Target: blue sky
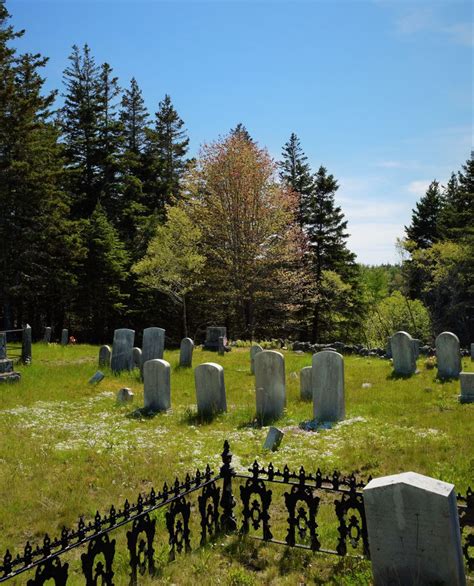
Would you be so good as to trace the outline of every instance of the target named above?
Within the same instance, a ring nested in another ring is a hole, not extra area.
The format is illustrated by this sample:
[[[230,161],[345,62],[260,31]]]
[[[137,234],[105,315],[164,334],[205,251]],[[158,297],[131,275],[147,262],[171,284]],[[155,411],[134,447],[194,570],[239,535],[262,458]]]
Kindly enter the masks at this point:
[[[395,241],[410,220],[412,208],[433,178],[443,182],[468,159],[472,146],[473,98],[472,7],[470,2],[444,1],[332,0],[192,1],[128,0],[6,0],[16,28],[26,28],[26,34],[18,43],[19,49],[41,53],[50,58],[46,71],[48,87],[61,88],[61,79],[72,45],[88,43],[98,63],[108,61],[124,87],[134,75],[141,87],[149,110],[154,113],[165,93],[169,93],[188,130],[193,155],[202,143],[219,137],[241,120],[255,139],[277,159],[291,132],[296,132],[315,171],[322,163],[340,182],[337,199],[349,220],[350,245],[362,263],[397,262]]]

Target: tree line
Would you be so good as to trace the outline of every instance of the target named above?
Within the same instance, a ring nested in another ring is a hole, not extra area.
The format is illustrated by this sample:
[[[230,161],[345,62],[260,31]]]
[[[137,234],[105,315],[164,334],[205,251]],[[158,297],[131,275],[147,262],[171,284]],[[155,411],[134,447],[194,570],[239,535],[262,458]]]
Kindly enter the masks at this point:
[[[136,79],[122,90],[110,64],[97,64],[89,47],[73,47],[60,92],[45,92],[42,74],[47,59],[38,54],[17,54],[12,45],[25,32],[12,29],[6,7],[0,5],[0,68],[4,82],[0,87],[0,261],[2,267],[0,317],[6,328],[29,322],[37,333],[46,325],[69,328],[80,341],[110,341],[114,328],[128,326],[138,329],[153,324],[165,327],[172,341],[196,333],[212,324],[226,325],[232,338],[289,337],[321,342],[331,340],[373,342],[378,337],[370,332],[368,316],[385,297],[398,293],[410,314],[409,298],[417,298],[437,326],[456,324],[467,337],[473,333],[469,302],[472,282],[472,240],[459,233],[472,219],[472,207],[461,203],[462,197],[472,203],[472,166],[453,178],[441,200],[437,235],[427,232],[435,204],[421,201],[403,246],[410,256],[401,267],[370,268],[360,266],[347,246],[347,221],[335,198],[339,183],[323,165],[313,172],[294,133],[284,145],[280,162],[275,162],[240,123],[219,140],[202,146],[197,158],[189,158],[189,141],[184,123],[167,94],[150,115]],[[442,284],[457,290],[455,295],[438,291],[442,272],[449,272]],[[466,266],[462,277],[457,272],[461,257]],[[449,297],[450,309],[446,311],[443,294]],[[446,261],[441,269],[439,246]]]

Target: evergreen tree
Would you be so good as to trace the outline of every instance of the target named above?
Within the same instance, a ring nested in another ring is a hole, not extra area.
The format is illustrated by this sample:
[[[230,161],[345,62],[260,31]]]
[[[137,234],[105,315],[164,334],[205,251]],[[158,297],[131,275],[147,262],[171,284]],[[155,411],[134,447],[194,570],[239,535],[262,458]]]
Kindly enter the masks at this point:
[[[471,157],[462,167],[462,171],[458,172],[456,179],[452,176],[445,193],[445,200],[446,204],[443,209],[440,219],[440,227],[442,235],[446,238],[452,240],[467,239],[474,243],[474,158]]]
[[[143,151],[146,138],[146,128],[148,117],[148,112],[143,100],[142,93],[134,77],[130,83],[130,88],[125,90],[122,99],[121,104],[120,119],[122,123],[123,131],[125,152],[136,156],[137,158]]]
[[[427,190],[425,195],[416,204],[416,208],[412,213],[412,220],[410,226],[405,228],[408,239],[418,248],[427,248],[439,240],[439,220],[443,205],[443,200],[439,184],[435,179],[430,185]]]
[[[239,137],[249,142],[253,142],[253,140],[247,129],[243,123],[239,122],[236,126],[236,127],[230,130],[230,135]]]
[[[280,170],[280,179],[285,183],[290,186],[293,191],[298,194],[299,203],[298,208],[298,218],[300,225],[304,225],[304,219],[307,213],[307,207],[309,195],[311,191],[313,181],[309,165],[300,144],[300,142],[296,134],[292,133],[288,142],[284,145],[282,153],[282,160],[279,164]]]

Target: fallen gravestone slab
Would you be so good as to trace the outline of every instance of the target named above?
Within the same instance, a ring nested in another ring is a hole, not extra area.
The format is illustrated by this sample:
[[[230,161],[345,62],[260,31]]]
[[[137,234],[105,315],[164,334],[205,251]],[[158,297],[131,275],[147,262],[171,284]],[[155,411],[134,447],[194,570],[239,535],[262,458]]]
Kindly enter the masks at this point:
[[[105,377],[105,376],[101,371],[97,371],[89,380],[88,383],[91,384],[97,384],[102,381]]]
[[[270,427],[269,431],[268,433],[263,447],[264,449],[274,451],[278,449],[285,434],[279,429],[275,427]]]

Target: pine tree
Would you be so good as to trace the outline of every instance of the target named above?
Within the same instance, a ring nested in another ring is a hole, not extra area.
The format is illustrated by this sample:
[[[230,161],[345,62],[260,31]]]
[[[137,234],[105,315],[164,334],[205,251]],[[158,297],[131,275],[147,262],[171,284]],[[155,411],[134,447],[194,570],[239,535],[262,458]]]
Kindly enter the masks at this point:
[[[143,99],[141,91],[135,78],[131,79],[130,88],[125,90],[123,94],[121,104],[120,119],[122,123],[124,140],[124,148],[126,153],[133,154],[138,157],[143,151],[145,145],[146,135],[146,128],[148,117],[148,112]]]
[[[307,213],[307,204],[313,181],[310,168],[305,155],[301,147],[300,142],[296,134],[292,133],[288,142],[284,145],[282,153],[282,160],[279,164],[280,170],[280,180],[290,186],[293,191],[298,194],[299,203],[298,208],[298,218],[300,225],[304,225],[304,219]]]
[[[254,142],[252,138],[247,129],[243,123],[239,122],[236,126],[236,127],[230,130],[230,135],[236,136],[242,138],[247,141],[252,143]]]
[[[440,227],[443,237],[452,240],[467,239],[474,242],[474,158],[471,157],[462,167],[462,171],[458,172],[456,179],[452,176],[445,193],[445,205],[440,217]]]
[[[439,184],[435,179],[430,185],[427,190],[425,195],[416,204],[416,208],[412,213],[412,220],[410,226],[404,228],[408,238],[418,248],[427,248],[439,240],[440,236],[439,229],[439,220],[443,205],[443,200]]]

